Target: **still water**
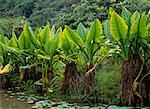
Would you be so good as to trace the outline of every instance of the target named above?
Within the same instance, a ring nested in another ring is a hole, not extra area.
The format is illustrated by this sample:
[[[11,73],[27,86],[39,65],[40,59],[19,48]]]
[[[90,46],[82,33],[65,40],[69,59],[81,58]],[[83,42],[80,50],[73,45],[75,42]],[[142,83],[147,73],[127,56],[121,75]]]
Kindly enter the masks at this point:
[[[4,91],[0,89],[0,109],[32,109],[32,105],[28,104],[25,102],[17,100],[16,93],[14,93],[11,91],[8,95],[8,90],[7,93]],[[86,107],[85,104],[83,105],[76,104],[74,108],[68,107],[70,108],[62,108],[62,104],[65,105],[66,105],[65,101],[64,103],[62,102],[60,106],[53,106],[50,108],[48,109],[150,109],[150,107],[146,107],[140,108],[142,107],[135,107],[137,108],[133,107],[126,107],[110,106],[99,106],[91,107],[87,105]],[[42,109],[44,108],[39,108]]]
[[[24,102],[22,102],[18,100],[17,99],[15,95],[16,94],[12,94],[11,96],[5,93],[4,91],[0,90],[0,109],[31,109],[31,105],[28,104]]]

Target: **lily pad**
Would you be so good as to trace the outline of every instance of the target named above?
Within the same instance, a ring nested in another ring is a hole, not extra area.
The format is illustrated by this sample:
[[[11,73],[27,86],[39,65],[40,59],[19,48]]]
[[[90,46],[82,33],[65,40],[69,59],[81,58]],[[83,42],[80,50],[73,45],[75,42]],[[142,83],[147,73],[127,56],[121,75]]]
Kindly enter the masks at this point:
[[[33,104],[34,102],[34,100],[31,100],[26,103],[30,104]]]
[[[36,109],[40,107],[36,105],[35,105],[31,107],[33,108],[31,109]]]

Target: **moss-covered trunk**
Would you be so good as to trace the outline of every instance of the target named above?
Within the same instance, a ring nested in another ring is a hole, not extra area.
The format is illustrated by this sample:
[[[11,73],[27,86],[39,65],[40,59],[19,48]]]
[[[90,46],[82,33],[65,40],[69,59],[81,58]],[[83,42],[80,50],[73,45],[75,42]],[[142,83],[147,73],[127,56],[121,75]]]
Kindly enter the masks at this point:
[[[142,75],[141,79],[142,77],[141,84],[143,90],[144,88],[144,91],[142,91],[143,99],[143,104],[149,106],[150,106],[150,60],[149,60],[144,64],[143,73],[142,71]]]
[[[87,64],[86,67],[84,75],[83,83],[84,89],[84,95],[90,94],[93,90],[92,91],[93,88],[96,84],[95,71],[96,70],[94,70],[87,75],[86,76],[86,72],[87,72],[95,66],[92,64]]]
[[[139,86],[139,82],[143,74],[143,70],[142,72],[138,79],[137,80],[136,82],[135,80],[140,72],[141,69],[143,64],[144,64],[141,59],[139,55],[135,55],[133,56],[127,60],[123,62],[122,68],[121,85],[120,97],[120,101],[119,104],[122,105],[132,105],[143,104],[141,105],[145,104],[143,99],[147,98],[146,92],[146,88],[144,88],[146,84],[147,83],[142,83],[141,88],[141,93],[140,97],[138,94],[140,93],[138,92]],[[134,83],[136,84],[133,84]]]
[[[61,89],[62,93],[66,93],[71,94],[75,93],[79,87],[79,78],[80,76],[78,71],[77,68],[76,64],[72,62],[72,63],[67,64],[65,70],[64,75],[64,79],[62,84],[62,88]]]

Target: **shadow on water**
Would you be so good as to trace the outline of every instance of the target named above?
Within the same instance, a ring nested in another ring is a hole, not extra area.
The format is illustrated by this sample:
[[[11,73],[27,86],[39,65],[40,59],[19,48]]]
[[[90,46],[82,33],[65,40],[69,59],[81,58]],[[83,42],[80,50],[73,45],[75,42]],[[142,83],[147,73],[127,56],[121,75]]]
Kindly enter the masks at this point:
[[[0,88],[0,109],[31,109],[31,105],[28,104],[24,102],[18,101],[15,95],[11,95],[11,96],[7,94],[2,90]]]

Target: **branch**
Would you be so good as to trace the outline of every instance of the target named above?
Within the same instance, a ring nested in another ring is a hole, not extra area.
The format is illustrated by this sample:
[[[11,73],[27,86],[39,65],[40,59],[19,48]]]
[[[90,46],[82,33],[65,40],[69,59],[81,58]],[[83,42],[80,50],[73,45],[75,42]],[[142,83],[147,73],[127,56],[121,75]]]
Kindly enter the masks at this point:
[[[92,68],[84,74],[87,76],[89,76],[96,68],[100,63],[100,61],[104,60],[106,58],[108,58],[106,57],[110,54],[109,53],[107,54],[102,58],[100,57],[96,63],[93,68]]]

